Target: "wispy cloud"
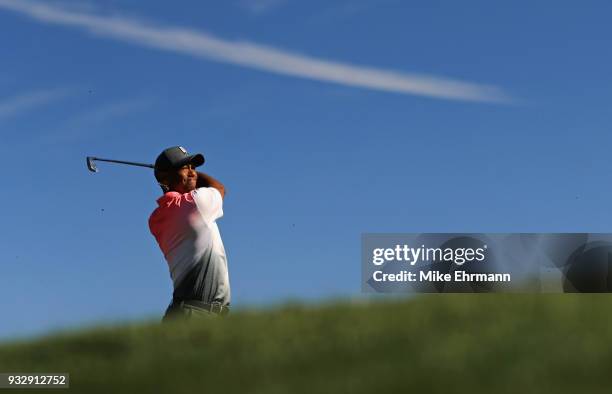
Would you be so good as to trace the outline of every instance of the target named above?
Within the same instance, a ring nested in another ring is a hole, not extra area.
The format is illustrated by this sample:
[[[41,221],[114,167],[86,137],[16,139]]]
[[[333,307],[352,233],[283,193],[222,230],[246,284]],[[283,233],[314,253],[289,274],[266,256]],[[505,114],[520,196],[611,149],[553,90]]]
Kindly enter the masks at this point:
[[[239,3],[241,7],[253,14],[258,15],[267,13],[279,7],[284,4],[287,0],[241,0]]]
[[[165,50],[285,75],[369,89],[447,99],[488,102],[507,102],[512,100],[501,88],[428,75],[412,74],[369,67],[364,67],[322,59],[248,42],[224,40],[204,32],[178,27],[167,27],[143,23],[136,20],[74,11],[37,2],[18,0],[0,0],[0,8],[20,13],[42,22],[80,28],[95,34],[149,47]]]
[[[0,120],[23,114],[42,106],[65,97],[68,92],[66,89],[54,89],[50,90],[40,90],[23,93],[10,97],[4,99],[0,99]]]
[[[119,100],[102,104],[96,107],[90,108],[73,116],[65,120],[62,125],[52,131],[40,135],[37,141],[40,143],[53,143],[83,139],[94,136],[100,137],[99,127],[113,120],[127,116],[131,114],[145,111],[151,107],[154,103],[155,99],[147,97],[141,98],[132,98]],[[113,131],[110,130],[102,134],[107,134]],[[95,134],[90,130],[96,130]]]

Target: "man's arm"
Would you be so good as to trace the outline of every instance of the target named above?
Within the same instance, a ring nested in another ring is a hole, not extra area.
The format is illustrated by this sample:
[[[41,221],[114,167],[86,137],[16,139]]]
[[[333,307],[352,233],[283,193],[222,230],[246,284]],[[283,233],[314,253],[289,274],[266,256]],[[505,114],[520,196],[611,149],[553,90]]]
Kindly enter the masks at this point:
[[[214,178],[208,175],[201,172],[197,172],[198,177],[197,178],[196,188],[205,187],[212,187],[216,189],[220,192],[222,199],[225,195],[225,188],[223,184]]]

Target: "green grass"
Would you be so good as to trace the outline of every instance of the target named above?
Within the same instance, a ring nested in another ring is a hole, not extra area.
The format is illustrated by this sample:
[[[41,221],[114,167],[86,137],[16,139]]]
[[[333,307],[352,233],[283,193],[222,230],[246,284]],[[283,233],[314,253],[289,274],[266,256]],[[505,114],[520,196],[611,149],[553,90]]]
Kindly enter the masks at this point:
[[[411,300],[362,304],[338,303],[318,307],[290,306],[268,311],[243,311],[219,320],[169,324],[145,323],[54,335],[32,341],[0,345],[0,372],[70,372],[71,392],[102,393],[170,392],[175,393],[368,393],[426,392],[439,393],[609,393],[612,382],[612,299],[605,295],[475,295],[430,295]]]

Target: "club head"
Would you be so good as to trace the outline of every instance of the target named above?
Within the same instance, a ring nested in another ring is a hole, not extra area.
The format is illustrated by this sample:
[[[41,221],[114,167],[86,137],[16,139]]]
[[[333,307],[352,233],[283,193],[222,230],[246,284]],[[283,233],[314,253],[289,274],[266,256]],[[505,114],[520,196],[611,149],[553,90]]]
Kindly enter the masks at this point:
[[[98,170],[94,162],[94,158],[92,157],[87,157],[86,160],[88,169],[92,172],[98,172]]]

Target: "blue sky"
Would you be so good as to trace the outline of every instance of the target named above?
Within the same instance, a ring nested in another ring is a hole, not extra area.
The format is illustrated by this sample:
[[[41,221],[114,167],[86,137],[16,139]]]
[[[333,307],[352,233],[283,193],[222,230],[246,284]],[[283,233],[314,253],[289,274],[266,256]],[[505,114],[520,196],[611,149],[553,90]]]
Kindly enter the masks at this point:
[[[308,300],[360,296],[360,235],[365,232],[562,232],[567,231],[610,232],[607,210],[612,194],[608,173],[612,56],[608,49],[612,32],[608,19],[612,8],[607,2],[516,2],[512,3],[372,0],[299,2],[288,0],[185,1],[177,2],[119,0],[43,2],[0,0],[0,123],[4,213],[0,239],[4,272],[0,279],[1,308],[0,338],[39,334],[55,329],[94,323],[160,317],[172,294],[167,266],[146,224],[160,191],[148,169],[101,164],[98,175],[86,171],[85,155],[150,162],[167,146],[181,145],[208,158],[203,169],[224,182],[228,190],[223,217],[219,222],[229,259],[234,306],[270,305],[291,299]]]

